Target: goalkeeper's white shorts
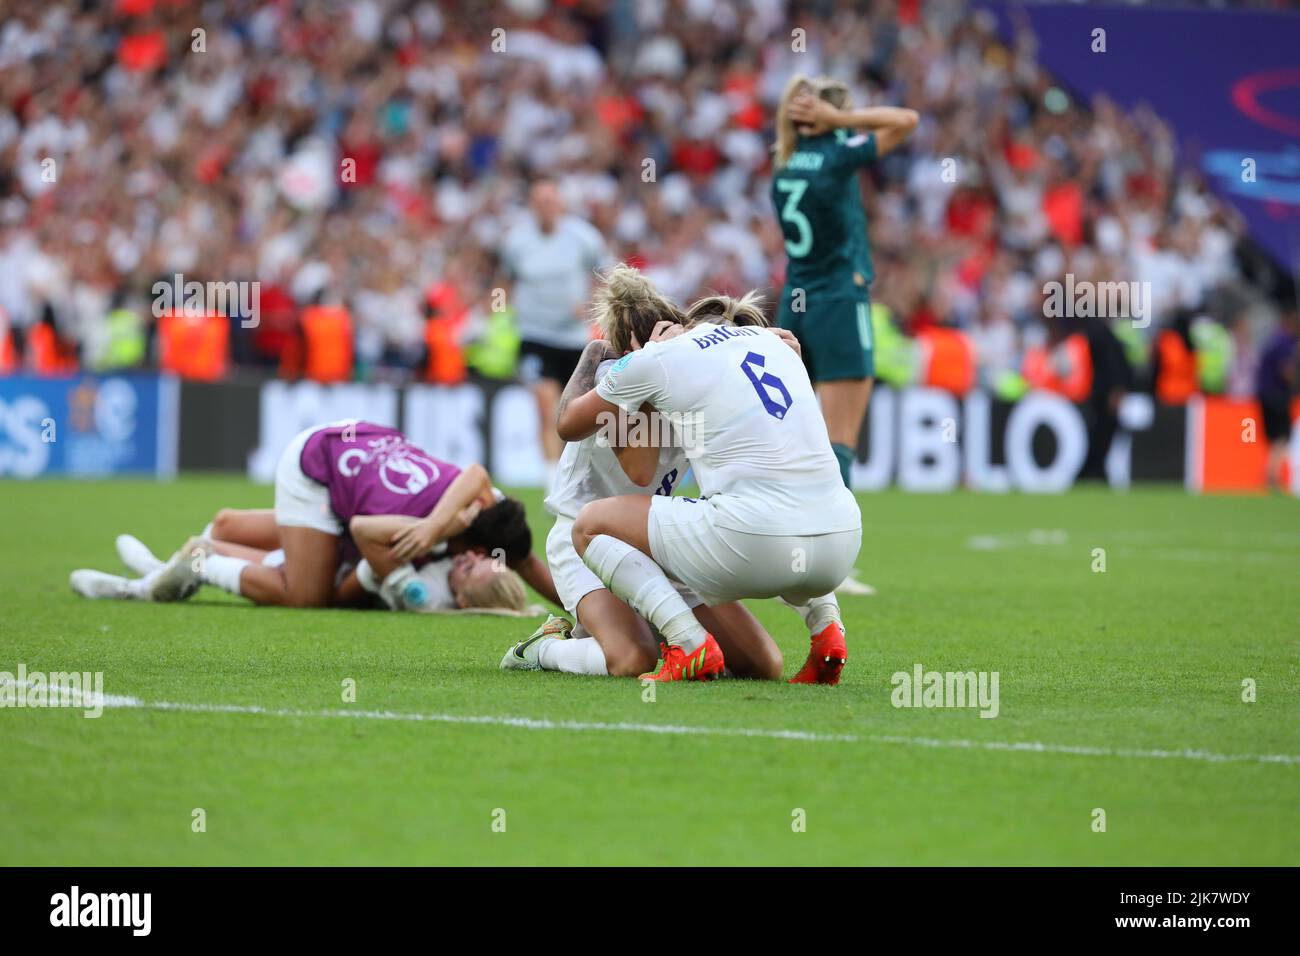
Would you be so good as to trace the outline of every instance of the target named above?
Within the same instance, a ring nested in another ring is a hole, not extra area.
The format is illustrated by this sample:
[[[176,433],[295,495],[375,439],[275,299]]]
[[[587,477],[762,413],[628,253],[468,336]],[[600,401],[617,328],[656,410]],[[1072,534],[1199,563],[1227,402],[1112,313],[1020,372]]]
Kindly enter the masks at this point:
[[[328,488],[306,475],[301,466],[301,457],[306,443],[315,432],[329,426],[314,426],[299,433],[289,444],[278,461],[275,478],[274,510],[277,525],[309,528],[337,536],[342,535],[346,530],[332,510]]]

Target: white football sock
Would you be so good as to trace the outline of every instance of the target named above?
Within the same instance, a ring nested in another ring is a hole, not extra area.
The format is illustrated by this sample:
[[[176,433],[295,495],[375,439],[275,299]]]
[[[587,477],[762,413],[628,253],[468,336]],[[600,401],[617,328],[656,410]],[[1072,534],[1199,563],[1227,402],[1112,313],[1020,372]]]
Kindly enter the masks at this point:
[[[358,564],[355,569],[358,582],[363,589],[369,593],[377,595],[380,593],[381,583],[377,578],[368,560],[363,558]]]
[[[584,562],[612,592],[624,600],[656,628],[668,643],[680,647],[688,654],[702,646],[707,633],[659,566],[647,556],[627,543],[608,535],[597,535],[591,542],[583,556]]]
[[[241,595],[240,579],[243,568],[250,564],[248,560],[210,553],[204,561],[200,577],[204,582],[218,587],[234,595]]]
[[[137,538],[128,534],[117,535],[116,543],[116,549],[124,564],[138,575],[143,575],[162,567],[165,562],[152,553],[146,545]]]
[[[132,599],[147,601],[153,601],[153,589],[158,579],[164,574],[170,562],[164,566],[154,570],[136,579],[128,580],[123,591]]]
[[[793,608],[798,612],[808,628],[811,636],[819,633],[832,623],[842,623],[839,605],[834,593],[815,598],[802,605],[794,605],[782,598],[782,602]]]
[[[563,639],[548,637],[539,641],[538,660],[543,669],[577,674],[607,676],[608,672],[605,656],[597,641],[591,638],[575,639]]]
[[[146,574],[139,578],[128,580],[123,587],[124,594],[131,599],[149,601],[153,583],[160,576],[162,568],[158,568]]]

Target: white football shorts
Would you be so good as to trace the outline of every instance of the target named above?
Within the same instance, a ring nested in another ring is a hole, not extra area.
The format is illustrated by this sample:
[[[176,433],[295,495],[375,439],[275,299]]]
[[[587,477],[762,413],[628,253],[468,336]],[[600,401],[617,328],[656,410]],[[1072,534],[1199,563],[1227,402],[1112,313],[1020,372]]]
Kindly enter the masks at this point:
[[[783,597],[795,606],[829,593],[844,580],[856,561],[861,545],[861,529],[806,536],[754,534],[716,526],[716,512],[709,500],[656,496],[652,501],[648,517],[648,535],[653,558],[669,577],[682,582],[712,606],[745,598]]]
[[[576,617],[576,608],[584,596],[595,591],[605,589],[605,585],[587,566],[574,548],[572,538],[573,519],[558,516],[546,540],[547,561],[558,594],[565,609]],[[686,586],[674,582],[679,594],[691,609],[706,603]]]
[[[308,477],[301,468],[301,455],[306,442],[314,432],[325,426],[316,426],[302,431],[290,442],[277,463],[275,479],[275,517],[277,525],[310,528],[337,536],[343,534],[344,528],[332,510],[327,487]]]

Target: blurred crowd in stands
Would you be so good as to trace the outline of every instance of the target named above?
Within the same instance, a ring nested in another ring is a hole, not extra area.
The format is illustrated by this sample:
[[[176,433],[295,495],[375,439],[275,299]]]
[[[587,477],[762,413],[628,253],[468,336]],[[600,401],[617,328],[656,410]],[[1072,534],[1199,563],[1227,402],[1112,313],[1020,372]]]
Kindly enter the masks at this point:
[[[1180,161],[1173,134],[1154,114],[1074,99],[1037,60],[1031,35],[1005,46],[988,16],[957,0],[785,3],[780,0],[351,0],[334,4],[278,0],[106,0],[96,3],[9,0],[0,42],[0,371],[166,367],[204,378],[251,370],[324,379],[457,382],[469,374],[511,377],[518,342],[499,259],[503,235],[527,213],[528,184],[540,174],[556,178],[569,210],[600,230],[611,256],[636,263],[679,302],[705,292],[780,288],[785,255],[768,194],[773,106],[789,74],[829,74],[850,83],[856,105],[905,104],[923,116],[912,142],[862,178],[877,277],[872,294],[885,381],[978,382],[1012,394],[1024,383],[1071,387],[1071,327],[1044,318],[1043,285],[1054,280],[1151,283],[1150,326],[1114,322],[1136,382],[1182,390],[1251,394],[1258,350],[1276,320],[1278,295],[1260,290],[1255,263],[1233,216]],[[231,304],[214,316],[157,315],[155,282],[256,283],[256,318]]]

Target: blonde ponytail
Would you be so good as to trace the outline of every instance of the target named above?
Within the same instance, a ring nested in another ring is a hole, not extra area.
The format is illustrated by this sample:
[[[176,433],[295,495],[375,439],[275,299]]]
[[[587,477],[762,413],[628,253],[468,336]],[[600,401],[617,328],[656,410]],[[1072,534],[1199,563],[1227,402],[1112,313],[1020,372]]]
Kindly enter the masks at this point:
[[[657,322],[664,320],[681,323],[685,320],[680,309],[658,291],[650,280],[636,269],[625,264],[619,264],[602,273],[599,285],[592,301],[593,318],[614,350],[621,354],[631,350],[633,337],[643,345],[648,342]]]
[[[802,74],[795,74],[788,82],[778,104],[776,120],[776,141],[773,147],[775,166],[784,167],[794,153],[798,135],[793,119],[789,116],[791,103],[797,95],[815,92],[814,82]]]
[[[527,602],[527,593],[521,578],[516,572],[508,569],[502,569],[495,574],[485,583],[466,586],[459,594],[466,608],[481,609],[498,609],[518,612],[524,610]]]
[[[685,324],[689,327],[704,322],[710,322],[721,325],[769,327],[770,322],[763,308],[763,297],[758,291],[752,291],[739,298],[723,295],[714,295],[703,298],[692,304],[687,311]]]

